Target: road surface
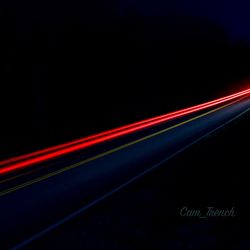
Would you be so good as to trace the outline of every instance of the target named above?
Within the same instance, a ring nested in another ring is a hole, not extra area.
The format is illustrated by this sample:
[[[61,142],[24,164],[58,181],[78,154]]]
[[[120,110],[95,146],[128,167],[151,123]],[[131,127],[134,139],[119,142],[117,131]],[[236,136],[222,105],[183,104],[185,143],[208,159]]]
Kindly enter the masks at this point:
[[[248,97],[218,106],[214,108],[171,121],[156,127],[145,130],[140,133],[129,135],[114,142],[95,147],[90,150],[75,153],[50,162],[44,163],[39,166],[37,171],[32,168],[5,177],[1,180],[0,205],[1,244],[3,249],[16,246],[21,247],[36,238],[71,218],[100,201],[109,195],[154,169],[206,136],[249,111],[250,107],[250,98]]]

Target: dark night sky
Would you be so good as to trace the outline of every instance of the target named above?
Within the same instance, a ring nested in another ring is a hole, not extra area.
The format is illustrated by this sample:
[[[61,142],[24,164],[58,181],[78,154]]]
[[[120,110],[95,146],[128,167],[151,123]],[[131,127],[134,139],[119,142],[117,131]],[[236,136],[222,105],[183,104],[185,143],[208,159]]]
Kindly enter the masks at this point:
[[[174,0],[170,1],[158,0],[125,0],[129,6],[133,6],[139,12],[146,15],[167,15],[165,14],[174,15],[178,14],[183,15],[189,15],[202,16],[208,18],[217,23],[225,28],[232,38],[237,40],[246,38],[250,43],[250,30],[249,32],[250,17],[249,13],[250,7],[250,2],[246,0],[236,0],[232,1],[228,0]]]
[[[19,154],[86,135],[130,122],[157,115],[189,105],[198,103],[210,99],[225,90],[230,90],[228,85],[249,76],[249,64],[250,46],[237,40],[250,41],[250,33],[248,29],[250,22],[249,9],[250,5],[247,1],[197,0],[90,0],[86,1],[74,0],[10,0],[0,2],[0,30],[1,42],[0,46],[1,58],[0,76],[1,110],[3,121],[0,136],[0,147],[3,155]]]
[[[199,16],[205,17],[215,22],[223,27],[232,36],[230,37],[236,40],[241,39],[247,39],[250,43],[250,34],[249,30],[250,18],[249,12],[250,6],[250,2],[245,0],[230,1],[226,0],[176,0],[172,1],[156,0],[118,0],[117,2],[120,7],[120,12],[126,12],[128,8],[143,15],[176,15]],[[87,15],[88,21],[94,20],[98,14],[98,6],[102,9],[99,1],[97,5],[92,1],[86,4],[85,1],[33,1],[27,0],[21,2],[14,0],[1,4],[7,5],[11,15],[16,16],[20,29],[25,28],[26,30],[29,22],[36,20],[46,23],[47,22],[66,22],[70,19],[84,19]],[[84,13],[84,9],[88,5],[93,5],[93,12]],[[107,8],[113,4],[115,0],[104,1]]]

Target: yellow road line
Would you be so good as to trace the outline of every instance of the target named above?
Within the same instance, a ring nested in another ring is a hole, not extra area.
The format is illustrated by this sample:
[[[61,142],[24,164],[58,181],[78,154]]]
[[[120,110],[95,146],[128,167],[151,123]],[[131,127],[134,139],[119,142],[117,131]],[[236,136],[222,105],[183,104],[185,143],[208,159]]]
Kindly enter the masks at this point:
[[[85,164],[111,154],[118,151],[128,147],[146,140],[164,133],[168,131],[178,127],[186,124],[215,112],[233,104],[239,101],[240,100],[235,101],[230,103],[209,111],[203,114],[197,116],[188,120],[172,126],[168,128],[162,130],[134,141],[115,148],[111,150],[105,152],[98,155],[74,164],[61,169],[37,178],[33,180],[24,183],[0,192],[0,197],[8,194],[18,190],[24,188],[33,184],[57,175],[70,170],[79,166]],[[243,98],[239,99],[243,99],[245,98]]]

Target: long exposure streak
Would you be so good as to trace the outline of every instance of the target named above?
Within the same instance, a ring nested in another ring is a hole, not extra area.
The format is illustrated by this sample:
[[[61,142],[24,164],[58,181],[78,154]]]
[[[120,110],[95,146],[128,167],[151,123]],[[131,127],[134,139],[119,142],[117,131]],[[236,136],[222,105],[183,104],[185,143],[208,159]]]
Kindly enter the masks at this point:
[[[197,105],[177,111],[155,117],[120,127],[73,141],[56,146],[41,150],[28,154],[16,157],[2,161],[0,164],[2,167],[0,170],[0,174],[6,174],[16,170],[20,169],[44,162],[61,156],[81,150],[97,144],[105,142],[132,133],[139,131],[143,129],[158,125],[164,122],[190,114],[195,112],[200,111],[237,98],[249,95],[250,93],[250,89],[248,89],[243,91],[201,104]]]

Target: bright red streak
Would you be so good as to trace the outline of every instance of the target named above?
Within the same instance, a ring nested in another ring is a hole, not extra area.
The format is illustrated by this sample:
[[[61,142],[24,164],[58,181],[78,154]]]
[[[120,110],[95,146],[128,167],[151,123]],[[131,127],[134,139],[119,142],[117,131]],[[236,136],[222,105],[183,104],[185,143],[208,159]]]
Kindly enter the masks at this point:
[[[153,121],[173,115],[179,113],[186,111],[206,105],[211,104],[219,100],[225,100],[226,99],[230,97],[230,98],[239,94],[235,94],[233,95],[218,99],[218,100],[209,102],[192,107],[184,109],[170,113],[141,121],[110,130],[93,135],[83,138],[66,143],[41,150],[9,159],[0,162],[0,166],[1,166],[15,162],[26,159],[55,151],[63,148],[81,143],[110,134],[130,128]],[[243,91],[239,93],[242,93],[246,91]]]
[[[212,101],[192,107],[184,109],[170,113],[141,121],[110,130],[100,133],[83,138],[66,143],[52,147],[27,154],[9,159],[0,162],[0,166],[1,166],[14,162],[29,158],[54,151],[60,149],[73,145],[91,140],[100,137],[113,133],[130,128],[153,121],[166,117],[179,113],[181,113],[190,110],[217,102],[221,100],[226,100],[233,97],[240,95],[238,94],[243,94],[249,90],[247,90],[241,92]]]
[[[147,128],[157,125],[170,120],[176,118],[202,110],[237,98],[246,95],[250,93],[250,89],[247,90],[208,102],[163,115],[148,119],[128,125],[123,126],[115,129],[110,130],[90,136],[84,138],[60,145],[52,147],[32,153],[7,160],[0,162],[0,165],[7,165],[0,169],[0,174],[5,174],[13,171],[19,169],[23,168],[49,160],[74,152],[81,150],[100,143],[104,142]]]

